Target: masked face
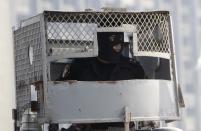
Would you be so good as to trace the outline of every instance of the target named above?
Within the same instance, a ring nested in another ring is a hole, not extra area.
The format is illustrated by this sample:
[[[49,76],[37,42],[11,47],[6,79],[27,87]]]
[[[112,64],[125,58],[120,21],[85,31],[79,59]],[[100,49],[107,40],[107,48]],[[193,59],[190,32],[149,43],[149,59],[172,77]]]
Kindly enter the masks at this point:
[[[121,52],[122,48],[122,44],[117,44],[112,47],[112,48],[115,53],[117,53]]]
[[[123,37],[121,35],[117,35],[113,34],[114,35],[109,36],[109,40],[111,45],[112,45],[112,50],[114,53],[118,53],[122,51],[122,45]]]
[[[123,48],[123,44],[124,40],[123,36],[123,32],[100,32],[102,33],[98,33],[98,40],[99,52],[99,56],[97,56],[103,60],[107,61],[111,63],[116,63],[120,62],[121,57],[122,53],[121,55]]]

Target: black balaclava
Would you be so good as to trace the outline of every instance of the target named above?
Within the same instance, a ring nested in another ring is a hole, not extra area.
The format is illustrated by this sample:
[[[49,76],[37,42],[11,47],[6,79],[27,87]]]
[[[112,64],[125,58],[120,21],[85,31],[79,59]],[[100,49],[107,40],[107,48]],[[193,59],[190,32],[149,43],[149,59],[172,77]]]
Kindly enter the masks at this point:
[[[124,40],[124,36],[123,32],[99,32],[97,33],[98,43],[99,50],[98,55],[98,57],[103,60],[109,63],[116,63],[120,62],[120,59],[122,55],[121,53],[122,53],[123,46]],[[119,52],[115,52],[113,49],[113,46],[119,44],[121,44],[121,50]]]

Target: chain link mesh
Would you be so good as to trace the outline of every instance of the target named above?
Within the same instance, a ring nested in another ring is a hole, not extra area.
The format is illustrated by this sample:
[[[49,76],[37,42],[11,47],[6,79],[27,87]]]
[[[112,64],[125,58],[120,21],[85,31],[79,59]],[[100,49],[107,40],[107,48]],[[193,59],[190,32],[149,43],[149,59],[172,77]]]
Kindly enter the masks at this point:
[[[56,14],[53,16],[46,14],[47,23],[47,35],[48,43],[47,47],[49,51],[48,54],[62,54],[69,53],[74,52],[72,53],[87,52],[92,52],[93,50],[94,33],[96,30],[97,26],[95,23],[87,22],[83,22],[87,20],[91,20],[90,21],[93,19],[91,15],[87,15],[87,16],[79,14],[74,16],[74,14],[64,14],[56,15]],[[84,21],[82,22],[73,22],[75,21]]]
[[[129,24],[137,26],[137,34],[138,40],[137,42],[138,52],[151,52],[170,53],[169,41],[168,12],[145,12],[137,13],[129,12],[125,13],[119,12],[45,12],[45,16],[47,28],[48,44],[49,50],[53,47],[60,48],[66,48],[71,51],[73,50],[78,52],[85,51],[90,51],[88,50],[84,50],[86,46],[90,49],[93,49],[93,44],[94,33],[96,33],[96,27],[119,27],[125,24]],[[63,50],[58,50],[57,49],[58,53]]]

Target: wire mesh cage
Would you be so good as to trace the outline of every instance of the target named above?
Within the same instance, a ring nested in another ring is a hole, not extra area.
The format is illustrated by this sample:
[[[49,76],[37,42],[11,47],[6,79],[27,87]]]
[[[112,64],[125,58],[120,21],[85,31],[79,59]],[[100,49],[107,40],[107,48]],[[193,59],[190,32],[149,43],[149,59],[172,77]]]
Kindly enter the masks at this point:
[[[97,33],[101,28],[124,28],[124,25],[130,25],[129,31],[137,33],[136,34],[135,44],[133,46],[133,54],[136,56],[146,56],[159,57],[169,59],[171,54],[171,35],[169,15],[169,11],[141,12],[108,12],[110,11],[102,12],[66,12],[46,11],[24,22],[24,25],[14,31],[15,59],[17,104],[17,108],[22,111],[29,105],[31,98],[30,86],[34,83],[39,81],[42,82],[41,88],[48,89],[47,85],[43,85],[43,81],[47,82],[49,78],[48,62],[64,58],[89,57],[94,57],[98,56]],[[40,105],[41,108],[44,108],[44,105]],[[44,97],[40,91],[41,97]]]

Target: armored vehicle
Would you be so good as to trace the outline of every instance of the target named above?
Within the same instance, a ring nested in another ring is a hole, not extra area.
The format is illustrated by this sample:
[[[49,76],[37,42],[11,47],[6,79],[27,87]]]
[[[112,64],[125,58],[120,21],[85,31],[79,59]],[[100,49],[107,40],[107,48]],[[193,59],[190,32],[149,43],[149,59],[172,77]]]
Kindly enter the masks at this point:
[[[16,123],[16,130],[45,130],[44,128],[39,129],[38,126],[43,127],[48,124],[48,131],[59,131],[59,125],[67,123],[72,125],[67,129],[63,128],[60,130],[73,131],[116,131],[121,130],[152,131],[177,131],[180,129],[172,128],[161,128],[168,122],[176,121],[180,119],[180,109],[183,105],[180,89],[178,85],[173,37],[170,12],[166,11],[140,12],[130,12],[123,9],[119,10],[104,8],[104,11],[97,11],[88,10],[81,12],[71,12],[45,11],[38,15],[22,21],[19,28],[14,31],[15,60],[16,82],[16,94],[17,108],[14,110]]]

